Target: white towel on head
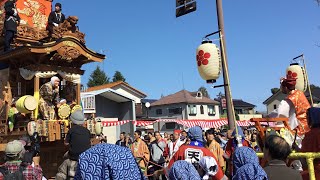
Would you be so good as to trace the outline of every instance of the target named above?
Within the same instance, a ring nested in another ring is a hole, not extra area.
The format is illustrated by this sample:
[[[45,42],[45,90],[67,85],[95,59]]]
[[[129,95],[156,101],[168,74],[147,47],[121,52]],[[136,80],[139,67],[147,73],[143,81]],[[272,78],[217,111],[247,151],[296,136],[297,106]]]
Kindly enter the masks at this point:
[[[212,176],[216,175],[218,170],[218,165],[216,161],[213,157],[207,156],[205,156],[201,158],[199,164],[203,170],[204,170],[206,174],[203,176],[203,180],[207,180]]]
[[[60,80],[58,77],[54,76],[52,78],[51,76],[51,81],[50,81],[53,86],[55,82],[56,81],[58,80],[59,82]]]

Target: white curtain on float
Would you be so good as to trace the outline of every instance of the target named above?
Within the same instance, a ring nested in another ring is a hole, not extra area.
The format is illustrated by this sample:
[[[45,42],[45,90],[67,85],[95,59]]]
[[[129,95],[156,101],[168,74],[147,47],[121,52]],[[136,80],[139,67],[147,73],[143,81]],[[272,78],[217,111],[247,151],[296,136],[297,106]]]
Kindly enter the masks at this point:
[[[64,79],[68,81],[76,84],[80,84],[81,82],[81,75],[79,74],[74,74],[61,71],[60,70],[56,72],[57,71],[43,71],[45,72],[39,71],[32,71],[27,69],[21,68],[19,68],[20,72],[20,75],[26,80],[30,80],[34,77],[45,78],[49,78],[57,74],[58,74]],[[39,92],[40,91],[35,91],[34,94],[35,99],[36,97],[37,102],[39,102],[40,97]],[[34,113],[35,117],[39,116],[38,115],[38,105]]]
[[[76,84],[80,84],[81,82],[81,75],[79,74],[68,73],[61,71],[60,70],[56,72],[54,71],[47,71],[43,72],[39,71],[32,71],[27,69],[21,68],[19,68],[20,72],[20,75],[26,80],[30,80],[35,76],[39,77],[40,78],[49,78],[55,75],[55,74],[59,74],[62,78],[68,81]]]

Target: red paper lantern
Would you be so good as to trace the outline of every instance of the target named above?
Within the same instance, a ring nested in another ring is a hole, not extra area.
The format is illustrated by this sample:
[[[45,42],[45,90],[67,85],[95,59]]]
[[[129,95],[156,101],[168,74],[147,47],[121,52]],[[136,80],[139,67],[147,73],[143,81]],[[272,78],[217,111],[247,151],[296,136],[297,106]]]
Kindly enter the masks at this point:
[[[219,78],[221,71],[221,60],[220,51],[216,44],[213,44],[212,41],[203,41],[201,45],[197,48],[196,53],[196,57],[198,70],[201,77],[209,83],[214,83]]]

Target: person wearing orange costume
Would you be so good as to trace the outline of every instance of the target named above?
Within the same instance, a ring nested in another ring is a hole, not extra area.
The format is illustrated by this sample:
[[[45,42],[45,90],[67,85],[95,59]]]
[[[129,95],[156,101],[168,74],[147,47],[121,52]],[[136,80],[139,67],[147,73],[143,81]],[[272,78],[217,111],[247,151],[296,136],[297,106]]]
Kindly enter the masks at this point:
[[[309,102],[303,92],[299,90],[295,89],[296,82],[296,78],[291,76],[291,74],[288,74],[286,78],[282,78],[281,81],[281,89],[282,93],[287,94],[287,98],[281,101],[277,110],[269,115],[269,117],[273,118],[280,117],[285,117],[289,118],[289,122],[288,120],[289,125],[292,130],[296,130],[299,138],[303,139],[304,134],[310,131],[307,120],[307,110],[311,107]]]

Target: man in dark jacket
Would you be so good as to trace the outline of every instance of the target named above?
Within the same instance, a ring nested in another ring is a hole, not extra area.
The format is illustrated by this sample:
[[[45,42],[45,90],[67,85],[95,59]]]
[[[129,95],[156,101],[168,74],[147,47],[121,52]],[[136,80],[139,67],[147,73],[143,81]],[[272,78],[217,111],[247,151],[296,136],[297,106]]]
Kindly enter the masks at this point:
[[[120,146],[127,147],[126,139],[125,138],[125,134],[126,136],[125,132],[121,132],[120,134],[120,138],[116,143],[116,145]]]
[[[269,160],[267,165],[264,169],[268,176],[268,180],[277,180],[281,179],[286,180],[286,179],[295,180],[302,180],[302,178],[299,172],[299,171],[287,167],[286,162],[287,158],[291,152],[291,149],[289,145],[285,140],[285,139],[279,136],[275,135],[271,135],[267,137],[265,144],[264,153],[265,159]]]
[[[65,145],[69,145],[68,158],[59,166],[58,171],[56,175],[56,180],[73,179],[74,176],[77,168],[78,163],[78,159],[81,153],[85,152],[87,150],[91,147],[91,140],[90,142],[91,136],[90,132],[87,128],[83,127],[84,119],[84,115],[82,111],[78,110],[77,110],[70,115],[70,121],[71,119],[73,125],[72,126],[69,130],[66,137],[65,141]]]
[[[48,24],[47,29],[49,32],[49,37],[51,37],[53,32],[53,27],[55,27],[59,26],[59,24],[64,22],[65,20],[65,16],[61,11],[62,9],[62,5],[60,3],[56,3],[55,6],[55,11],[51,12],[49,15],[48,20]]]
[[[19,25],[20,19],[18,12],[16,8],[16,0],[9,0],[5,3],[4,7],[5,11],[5,16],[4,29],[5,35],[4,50],[5,52],[9,50],[10,50],[10,45],[13,41],[14,37],[17,32],[17,26]]]

